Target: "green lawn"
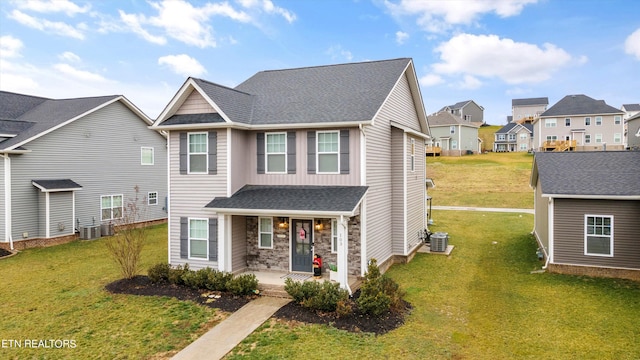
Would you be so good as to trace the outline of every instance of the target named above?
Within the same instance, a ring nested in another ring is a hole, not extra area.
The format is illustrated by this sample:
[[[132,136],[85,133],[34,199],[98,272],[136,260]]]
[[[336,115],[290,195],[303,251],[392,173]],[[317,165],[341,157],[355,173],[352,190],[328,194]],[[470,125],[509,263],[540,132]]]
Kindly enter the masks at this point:
[[[435,225],[432,230],[448,232],[455,248],[451,256],[418,254],[409,264],[393,266],[388,273],[407,291],[407,299],[415,307],[403,326],[383,336],[350,333],[318,325],[292,325],[272,321],[266,324],[237,347],[228,359],[246,358],[253,359],[343,358],[402,359],[640,359],[640,284],[629,281],[531,273],[542,265],[535,256],[536,245],[530,233],[533,217],[529,215],[446,211],[436,211],[434,215]]]
[[[459,157],[426,157],[427,176],[434,180],[436,187],[428,190],[433,205],[466,206],[510,208],[533,208],[533,190],[528,186],[532,165],[533,155],[525,153],[488,153],[486,154],[470,155]]]
[[[137,359],[148,358],[155,354],[178,350],[186,346],[203,327],[208,328],[215,317],[216,311],[190,302],[182,302],[168,298],[142,297],[110,294],[103,289],[106,284],[121,277],[118,270],[106,251],[105,239],[93,241],[78,241],[59,246],[26,250],[11,258],[0,260],[0,272],[3,282],[0,299],[0,340],[6,340],[0,347],[0,359],[48,358],[97,359]],[[143,272],[152,264],[167,260],[166,224],[151,229],[149,240],[143,251]],[[25,340],[74,340],[76,348],[25,348]],[[10,348],[9,340],[17,340],[23,343],[23,348]]]

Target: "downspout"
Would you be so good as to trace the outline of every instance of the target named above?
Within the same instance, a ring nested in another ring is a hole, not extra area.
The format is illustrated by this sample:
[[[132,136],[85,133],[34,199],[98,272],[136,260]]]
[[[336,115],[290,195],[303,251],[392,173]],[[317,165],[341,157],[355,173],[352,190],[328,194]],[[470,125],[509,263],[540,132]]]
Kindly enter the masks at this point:
[[[4,193],[5,205],[5,242],[8,238],[10,245],[10,250],[14,250],[13,242],[12,237],[12,212],[11,189],[11,163],[9,154],[6,153],[1,155],[4,159],[4,176],[5,184],[4,188],[5,194]]]

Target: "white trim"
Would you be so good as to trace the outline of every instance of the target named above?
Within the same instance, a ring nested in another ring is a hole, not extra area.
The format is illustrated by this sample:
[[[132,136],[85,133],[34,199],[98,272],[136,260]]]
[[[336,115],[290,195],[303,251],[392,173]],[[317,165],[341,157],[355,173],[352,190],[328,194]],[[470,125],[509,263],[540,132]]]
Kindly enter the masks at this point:
[[[209,145],[208,132],[203,132],[187,132],[187,150],[186,154],[187,158],[187,174],[208,174],[209,166]],[[205,154],[205,170],[201,172],[191,172],[191,158],[190,143],[191,135],[205,135],[205,144],[206,148],[204,153],[199,152],[194,155],[200,155]]]
[[[274,239],[273,228],[274,224],[273,217],[264,216],[260,216],[259,218],[258,216],[258,249],[273,249]],[[261,242],[263,233],[264,234],[266,234],[270,235],[270,246],[263,246]],[[268,219],[270,222],[269,231],[267,232],[263,231],[261,221],[264,219]],[[313,226],[313,220],[312,222],[312,228]]]
[[[583,229],[584,241],[584,256],[605,257],[614,257],[614,215],[603,215],[589,214],[585,214],[584,217]],[[607,238],[607,236],[609,240],[610,254],[589,253],[587,250],[587,240],[588,242],[587,225],[588,227],[587,221],[589,217],[598,218],[610,218],[610,232],[609,236],[592,234],[589,236],[596,237],[600,237]]]
[[[264,132],[264,156],[265,174],[287,174],[288,164],[288,158],[287,154],[288,149],[287,147],[288,143],[287,132]],[[284,152],[277,152],[271,153],[271,155],[282,156],[284,157],[284,167],[282,171],[269,171],[268,161],[269,157],[268,148],[269,140],[268,142],[269,135],[282,135],[284,138]]]
[[[189,217],[187,223],[188,231],[187,240],[187,258],[190,260],[198,260],[209,261],[209,218],[193,218]],[[200,241],[206,241],[206,255],[204,258],[200,257],[191,257],[191,242],[192,238],[191,233],[191,220],[204,221],[206,233],[205,239],[197,238],[193,240]]]
[[[326,131],[316,131],[316,139],[315,143],[316,149],[315,153],[316,159],[316,174],[340,174],[340,158],[341,150],[340,146],[341,141],[340,132],[339,130],[328,130]],[[318,148],[319,146],[319,134],[336,134],[337,151],[333,152],[324,152],[321,154],[329,155],[334,155],[335,153],[337,166],[335,173],[334,171],[328,172],[320,172],[320,157],[321,153]]]

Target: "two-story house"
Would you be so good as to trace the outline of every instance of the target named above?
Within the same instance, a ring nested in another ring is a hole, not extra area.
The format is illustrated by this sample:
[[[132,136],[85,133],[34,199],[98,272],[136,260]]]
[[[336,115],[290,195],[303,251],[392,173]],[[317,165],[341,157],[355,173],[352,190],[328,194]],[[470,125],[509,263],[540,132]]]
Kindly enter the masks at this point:
[[[193,269],[209,267],[234,273],[249,271],[313,274],[313,255],[319,255],[327,263],[336,263],[341,287],[348,288],[348,275],[363,276],[370,259],[375,258],[383,271],[395,262],[409,261],[420,246],[419,232],[426,228],[426,203],[424,146],[429,130],[413,62],[407,58],[259,72],[233,89],[200,79],[188,78],[153,125],[153,129],[167,131],[169,139],[169,262],[173,265],[188,264]]]
[[[519,123],[531,123],[547,110],[547,107],[549,103],[547,97],[540,97],[536,98],[532,98],[512,99],[512,116],[510,121],[513,121]]]
[[[442,111],[437,113],[429,115],[429,125],[431,137],[430,144],[431,148],[439,149],[442,156],[460,156],[469,153],[480,153],[481,141],[478,135],[478,130],[479,126],[465,121],[458,116],[446,111]]]
[[[480,126],[484,123],[483,114],[484,108],[472,100],[467,100],[456,103],[452,105],[445,106],[438,111],[438,113],[443,112],[448,112],[461,118],[464,122],[469,123]]]
[[[526,122],[521,123],[511,122],[494,133],[494,151],[499,152],[527,152],[532,149],[533,137],[533,125]]]
[[[127,213],[127,206],[138,196],[139,216],[136,222],[163,221],[167,217],[165,201],[167,194],[166,138],[157,132],[147,129],[153,122],[124,96],[108,96],[66,99],[53,99],[0,91],[0,246],[17,249],[65,242],[77,238],[77,231],[83,238],[92,238],[113,231],[111,225],[120,221]]]
[[[539,118],[534,120],[534,149],[542,151],[572,151],[621,150],[625,149],[624,136],[623,111],[606,104],[604,100],[596,100],[585,95],[568,95],[541,114]]]

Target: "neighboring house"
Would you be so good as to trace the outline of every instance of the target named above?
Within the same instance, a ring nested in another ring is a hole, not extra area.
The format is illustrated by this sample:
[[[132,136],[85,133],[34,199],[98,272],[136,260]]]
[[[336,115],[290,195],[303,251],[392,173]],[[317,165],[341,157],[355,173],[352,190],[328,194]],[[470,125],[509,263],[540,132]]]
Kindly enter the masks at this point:
[[[640,280],[640,243],[639,239],[640,227],[640,153],[627,151],[596,152],[537,152],[534,159],[530,183],[534,190],[534,201],[535,215],[533,232],[545,256],[550,271],[581,274],[628,277]]]
[[[626,114],[623,117],[624,121],[625,120],[629,119],[639,114],[640,114],[640,104],[624,104],[621,106],[621,110]]]
[[[568,150],[585,151],[612,150],[625,150],[624,140],[624,124],[622,119],[624,112],[606,104],[604,100],[596,100],[584,95],[568,95],[541,114],[539,118],[534,120],[534,151],[564,151]]]
[[[419,231],[426,228],[426,201],[424,147],[429,132],[413,60],[407,58],[259,72],[233,89],[200,79],[188,78],[151,128],[168,132],[169,141],[169,260],[172,265],[188,264],[193,269],[209,267],[228,272],[267,271],[313,273],[313,255],[322,256],[323,264],[336,263],[340,285],[348,288],[347,275],[363,276],[370,259],[375,258],[384,272],[393,262],[409,261],[420,245]]]
[[[531,123],[547,110],[547,107],[549,103],[547,97],[537,97],[539,98],[534,98],[512,99],[512,121],[519,123]]]
[[[627,145],[628,149],[635,150],[640,150],[640,112],[634,116],[626,120],[625,120],[627,139]]]
[[[478,136],[478,132],[479,126],[464,121],[458,116],[447,111],[443,111],[435,114],[429,115],[429,125],[431,137],[430,147],[441,148],[441,156],[460,156],[470,152],[477,153],[481,151],[481,141]]]
[[[494,151],[499,152],[527,152],[532,149],[533,139],[533,126],[529,123],[522,123],[510,122],[495,133],[494,146]]]
[[[166,139],[160,134],[147,128],[153,122],[124,96],[107,96],[58,100],[0,91],[0,247],[21,249],[32,246],[60,243],[76,238],[76,232],[86,226],[89,238],[97,235],[101,225],[106,225],[105,232],[110,231],[109,224],[116,222],[125,214],[127,205],[135,196],[134,186],[139,189],[139,197],[149,206],[142,206],[140,221],[166,220],[165,199],[167,195],[166,166]]]
[[[439,110],[438,113],[445,111],[457,116],[467,123],[471,123],[479,126],[484,123],[483,114],[484,108],[472,100],[465,100],[452,105],[446,106]]]

